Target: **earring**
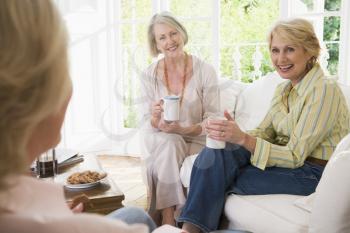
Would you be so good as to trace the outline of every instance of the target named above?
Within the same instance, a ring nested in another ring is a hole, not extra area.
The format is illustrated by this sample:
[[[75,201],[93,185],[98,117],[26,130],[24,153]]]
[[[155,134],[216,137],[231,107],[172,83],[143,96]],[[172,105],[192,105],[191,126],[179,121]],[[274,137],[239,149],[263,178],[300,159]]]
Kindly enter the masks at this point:
[[[315,64],[316,63],[316,59],[313,55],[313,57],[311,57],[308,61],[306,66],[307,70],[311,70]]]

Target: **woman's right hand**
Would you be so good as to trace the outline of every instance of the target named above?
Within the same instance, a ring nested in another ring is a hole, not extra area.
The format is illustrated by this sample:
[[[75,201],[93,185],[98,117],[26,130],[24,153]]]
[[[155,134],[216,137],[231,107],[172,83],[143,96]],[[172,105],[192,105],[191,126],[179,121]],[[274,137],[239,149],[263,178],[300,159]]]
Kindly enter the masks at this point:
[[[151,111],[152,117],[151,122],[153,126],[153,127],[158,128],[158,124],[159,124],[161,118],[161,114],[163,110],[161,103],[161,99],[160,101],[153,103]]]
[[[158,119],[162,118],[161,117],[161,114],[163,110],[161,103],[161,101],[159,101],[154,103],[153,102],[152,109],[152,117]]]

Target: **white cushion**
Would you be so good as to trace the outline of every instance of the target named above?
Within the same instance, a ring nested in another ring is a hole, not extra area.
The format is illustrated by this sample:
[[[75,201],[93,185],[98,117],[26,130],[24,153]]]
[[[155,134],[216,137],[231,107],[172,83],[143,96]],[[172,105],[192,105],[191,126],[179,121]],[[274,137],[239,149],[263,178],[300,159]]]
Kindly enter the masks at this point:
[[[307,196],[303,196],[303,197],[297,199],[294,203],[296,206],[302,209],[311,213],[313,205],[313,202],[315,198],[316,193],[315,192]]]
[[[180,178],[182,183],[185,188],[188,188],[190,183],[190,178],[193,165],[195,160],[198,155],[199,154],[195,154],[187,157],[186,158],[182,164],[180,171]]]
[[[280,194],[276,195],[251,195],[247,196],[237,195],[231,195],[227,198],[225,206],[225,214],[229,221],[229,229],[242,230],[247,230],[256,233],[297,233],[307,232],[309,223],[309,213],[295,206],[293,202],[301,196],[293,195],[287,195]]]
[[[234,110],[235,110],[238,97],[243,90],[245,89],[248,84],[246,84],[225,78],[220,78],[219,81],[220,104],[220,108],[219,106],[220,112],[224,113],[222,111],[227,110],[233,117],[234,115]]]
[[[285,80],[280,77],[276,72],[272,72],[261,78],[255,81],[242,91],[238,98],[236,107],[235,112],[235,117],[236,121],[240,127],[244,130],[250,130],[256,128],[265,116],[270,106],[271,101],[277,85]]]
[[[313,205],[310,221],[310,233],[346,232],[350,232],[350,153],[350,134],[343,139],[336,150],[336,153],[332,156],[324,170],[321,180],[318,186],[317,186],[315,199]]]

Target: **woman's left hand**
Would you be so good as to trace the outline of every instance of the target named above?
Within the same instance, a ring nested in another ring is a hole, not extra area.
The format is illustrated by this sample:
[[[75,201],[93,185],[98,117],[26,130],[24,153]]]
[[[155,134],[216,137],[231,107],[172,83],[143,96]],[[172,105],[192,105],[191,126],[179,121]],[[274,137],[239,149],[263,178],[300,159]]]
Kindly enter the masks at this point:
[[[80,203],[75,206],[72,205],[72,203],[69,203],[68,206],[71,210],[72,212],[76,214],[78,213],[82,213],[84,210],[84,204],[82,203]]]
[[[174,121],[170,123],[163,122],[165,121],[162,119],[158,126],[160,130],[167,133],[171,133],[182,134],[183,129],[179,124],[177,121]]]
[[[212,120],[211,118],[210,122],[207,122],[206,127],[206,131],[209,137],[216,140],[229,142],[232,143],[242,145],[244,144],[246,134],[242,131],[234,120],[227,111],[228,110],[224,110],[224,115],[227,120]]]

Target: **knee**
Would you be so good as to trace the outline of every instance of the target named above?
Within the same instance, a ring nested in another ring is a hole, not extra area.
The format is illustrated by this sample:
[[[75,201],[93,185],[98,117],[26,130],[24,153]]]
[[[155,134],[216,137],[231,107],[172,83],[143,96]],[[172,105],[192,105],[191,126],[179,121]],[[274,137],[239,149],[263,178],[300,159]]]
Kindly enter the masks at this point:
[[[143,209],[135,207],[125,207],[120,209],[119,209],[111,214],[112,217],[119,219],[127,223],[128,224],[132,224],[139,223],[144,224],[148,226],[150,230],[150,232],[154,230],[157,227],[151,218]]]
[[[162,136],[163,143],[166,143],[172,146],[181,147],[186,146],[186,143],[182,136],[181,136],[177,134],[172,134],[164,133],[164,134],[160,136]]]
[[[201,169],[206,169],[210,167],[214,166],[216,158],[216,150],[209,148],[205,147],[199,154],[194,163],[194,167]]]

